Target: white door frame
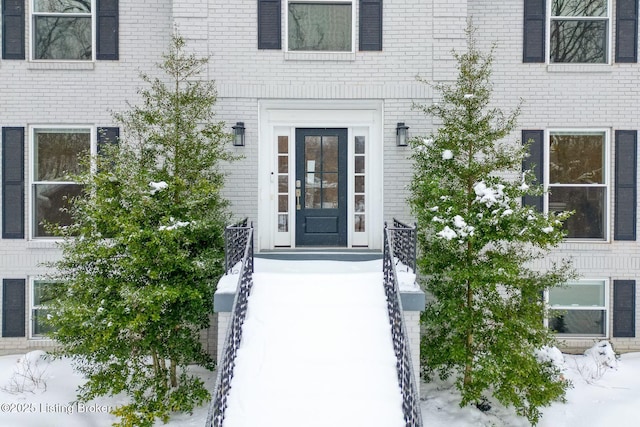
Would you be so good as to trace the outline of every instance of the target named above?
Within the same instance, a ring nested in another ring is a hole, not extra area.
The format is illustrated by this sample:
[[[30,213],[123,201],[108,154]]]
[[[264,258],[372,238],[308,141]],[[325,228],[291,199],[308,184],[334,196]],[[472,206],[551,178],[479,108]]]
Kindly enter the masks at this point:
[[[267,250],[282,247],[295,248],[295,215],[296,209],[295,186],[295,128],[348,128],[348,165],[347,248],[364,247],[371,249],[382,249],[383,213],[383,101],[368,100],[364,101],[338,100],[260,100],[259,105],[258,204],[258,233],[257,240],[258,250]],[[362,136],[366,139],[365,164],[365,232],[354,232],[355,213],[354,176],[354,141],[356,136]],[[279,136],[288,138],[288,191],[286,195],[288,199],[288,232],[278,232],[278,152],[277,145]]]

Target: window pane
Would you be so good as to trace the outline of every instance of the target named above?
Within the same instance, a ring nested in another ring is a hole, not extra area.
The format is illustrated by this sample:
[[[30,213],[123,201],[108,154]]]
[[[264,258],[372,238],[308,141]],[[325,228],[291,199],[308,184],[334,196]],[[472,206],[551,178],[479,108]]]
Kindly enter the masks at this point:
[[[365,196],[363,195],[355,195],[355,204],[354,202],[355,208],[355,212],[365,212]]]
[[[557,20],[553,19],[551,23],[550,52],[550,61],[554,63],[606,63],[607,59],[606,55],[607,51],[607,20],[591,20],[587,21],[579,20]]]
[[[550,311],[549,328],[557,333],[562,334],[593,336],[605,336],[605,320],[606,310],[566,310]]]
[[[364,173],[365,171],[365,161],[364,156],[356,156],[355,159],[355,173]]]
[[[549,155],[550,169],[549,173],[550,183],[577,184],[604,184],[604,154],[605,138],[603,133],[595,134],[551,134]]]
[[[34,281],[33,286],[33,306],[41,306],[52,300],[51,289],[52,285],[53,286],[59,285],[59,283],[52,282],[38,281]]]
[[[326,136],[322,138],[322,170],[325,172],[338,172],[338,138],[334,136]]]
[[[67,210],[70,198],[82,195],[82,186],[77,184],[36,184],[34,190],[34,223],[34,235],[37,237],[50,236],[54,235],[45,230],[44,223],[58,224],[63,226],[67,226],[73,223],[71,215]]]
[[[365,137],[363,136],[356,136],[355,139],[355,154],[365,154]]]
[[[309,173],[307,177],[305,189],[305,209],[319,209],[322,207],[321,202],[321,194],[322,190],[320,181],[313,173]]]
[[[351,51],[352,26],[351,9],[351,4],[317,3],[289,3],[288,18],[288,42],[289,50],[296,51]]]
[[[552,16],[590,16],[594,17],[607,15],[607,0],[553,0],[552,5]]]
[[[34,16],[34,22],[35,46],[34,59],[81,60],[88,60],[92,59],[92,40],[91,17]]]
[[[604,239],[605,207],[605,188],[601,187],[550,187],[549,204],[549,211],[553,212],[566,211],[575,211],[564,224],[565,229],[569,238],[595,238]]]
[[[278,217],[278,232],[288,232],[288,215],[286,214],[279,214]]]
[[[278,198],[278,212],[288,212],[288,195],[279,195]]]
[[[278,153],[281,154],[287,154],[288,152],[288,137],[286,136],[278,136]]]
[[[321,137],[317,136],[305,136],[305,158],[306,172],[315,172],[317,165],[321,159]]]
[[[338,208],[338,173],[324,173],[322,178],[324,178],[322,183],[323,187],[323,202],[322,207],[325,209],[333,209]]]
[[[34,8],[35,12],[69,13],[91,13],[91,0],[35,0]]]
[[[280,175],[282,176],[278,176],[278,192],[281,193],[287,193],[288,191],[288,175]]]
[[[594,282],[582,282],[578,284],[571,284],[557,288],[553,288],[549,290],[549,304],[552,306],[577,306],[588,307],[593,306],[604,307],[605,303],[605,286],[603,282],[596,281]]]
[[[68,174],[77,174],[83,172],[82,166],[79,161],[82,154],[88,154],[90,147],[90,135],[89,130],[74,131],[64,130],[37,130],[35,133],[35,156],[37,164],[34,176],[34,181],[68,181]]]
[[[355,192],[358,193],[364,193],[365,189],[365,177],[363,176],[355,176]]]
[[[355,215],[355,220],[354,231],[357,232],[364,232],[365,230],[365,215]]]
[[[48,310],[44,309],[35,309],[32,311],[33,315],[33,335],[36,336],[44,335],[48,333],[53,332],[53,328],[49,325],[45,323],[47,319],[48,314]]]
[[[288,156],[279,156],[278,159],[278,173],[288,173]]]

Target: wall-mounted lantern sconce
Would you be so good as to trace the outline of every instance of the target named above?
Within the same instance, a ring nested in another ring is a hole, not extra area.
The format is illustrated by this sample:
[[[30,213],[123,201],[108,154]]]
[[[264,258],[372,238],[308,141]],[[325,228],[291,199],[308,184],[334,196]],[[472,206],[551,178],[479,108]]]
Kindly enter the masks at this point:
[[[244,146],[245,144],[245,131],[244,122],[237,122],[235,126],[231,127],[234,131],[234,138],[233,145],[236,146]]]
[[[408,131],[409,127],[404,124],[406,123],[402,122],[398,122],[397,124],[396,131],[396,140],[397,146],[407,146],[408,144]]]

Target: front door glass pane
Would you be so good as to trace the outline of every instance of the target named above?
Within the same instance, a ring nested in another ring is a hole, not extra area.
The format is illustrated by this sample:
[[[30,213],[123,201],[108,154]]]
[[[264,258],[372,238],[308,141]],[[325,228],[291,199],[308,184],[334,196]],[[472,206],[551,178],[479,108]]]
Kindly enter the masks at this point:
[[[322,137],[322,168],[323,172],[338,172],[338,141],[337,137],[331,136]]]

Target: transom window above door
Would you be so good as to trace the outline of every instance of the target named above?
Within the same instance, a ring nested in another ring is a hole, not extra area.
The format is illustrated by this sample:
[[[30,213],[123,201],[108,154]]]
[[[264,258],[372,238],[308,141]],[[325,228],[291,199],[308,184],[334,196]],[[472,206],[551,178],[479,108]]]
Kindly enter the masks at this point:
[[[94,0],[32,0],[31,14],[32,18],[32,59],[37,60],[93,60],[94,28],[93,22],[94,10]]]
[[[349,52],[353,51],[354,20],[353,5],[352,1],[342,2],[316,0],[312,2],[296,0],[288,0],[287,5],[287,50],[292,51],[314,51],[337,52]]]

